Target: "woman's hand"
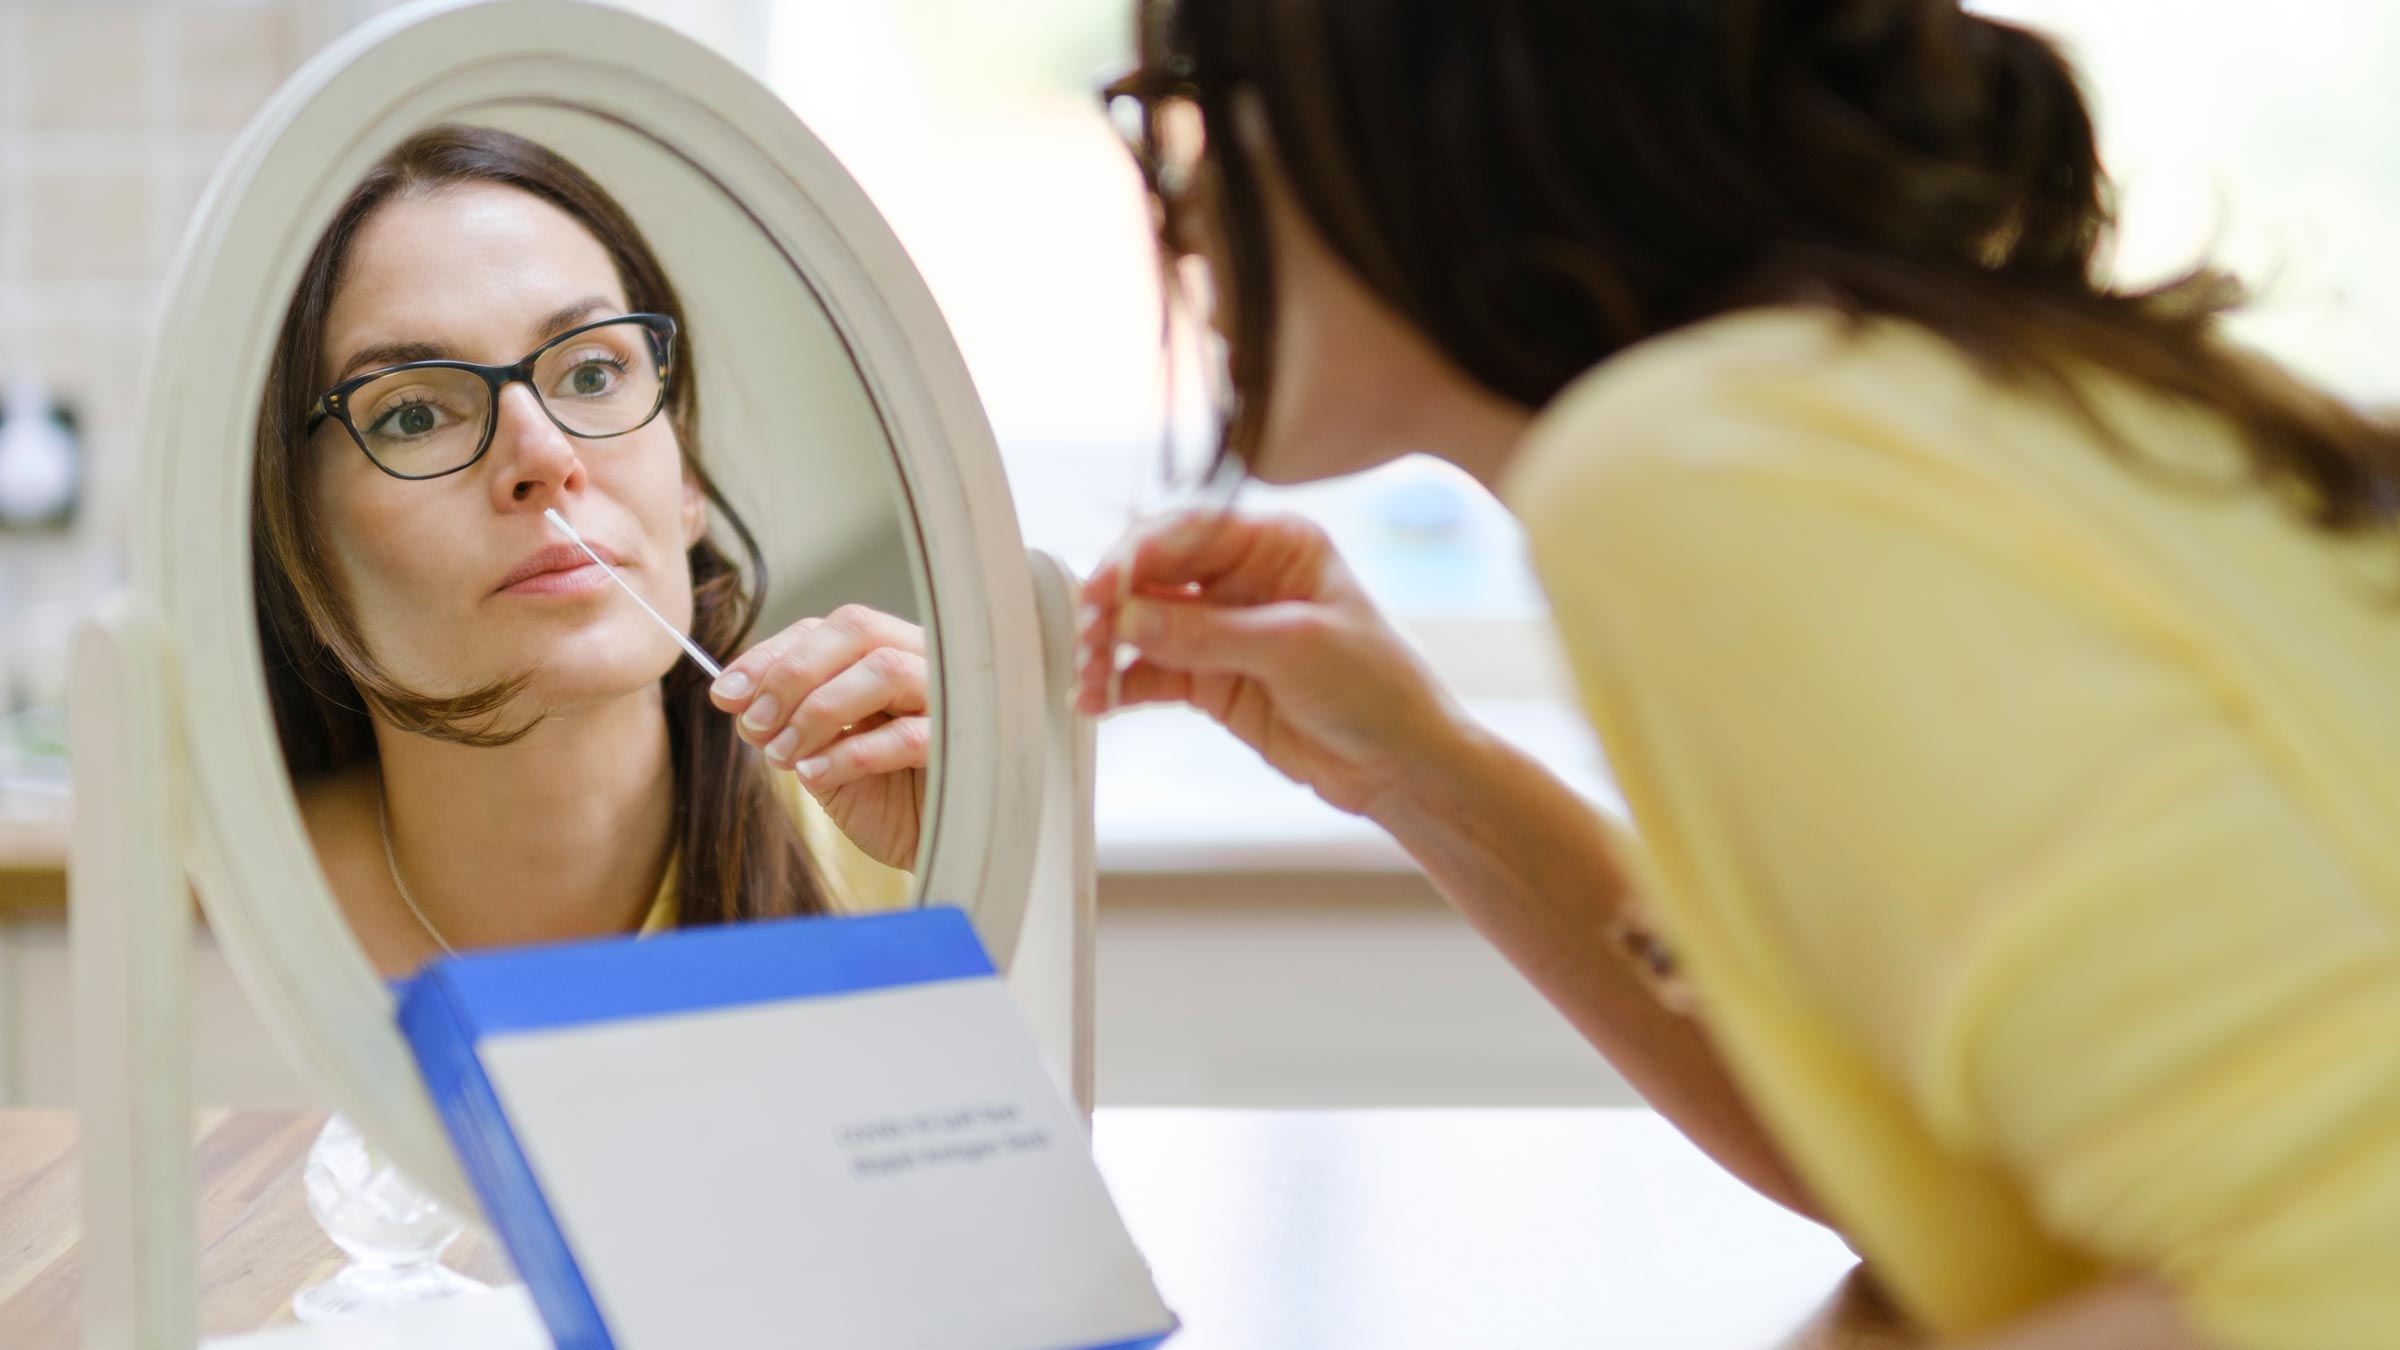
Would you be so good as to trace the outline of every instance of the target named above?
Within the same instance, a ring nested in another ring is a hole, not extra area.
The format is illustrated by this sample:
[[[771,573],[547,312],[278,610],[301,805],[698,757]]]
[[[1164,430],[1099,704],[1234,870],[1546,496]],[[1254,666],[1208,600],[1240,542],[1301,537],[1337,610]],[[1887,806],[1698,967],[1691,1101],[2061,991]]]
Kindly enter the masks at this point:
[[[801,781],[849,838],[865,853],[890,867],[912,869],[920,839],[930,732],[925,641],[920,626],[854,603],[821,618],[803,618],[775,636],[757,643],[728,665],[710,691],[715,706],[735,715],[737,732],[779,770],[796,770]]]
[[[1373,816],[1378,803],[1417,772],[1439,772],[1434,751],[1456,736],[1462,716],[1414,651],[1370,603],[1319,527],[1301,518],[1202,511],[1175,517],[1130,537],[1083,586],[1075,698],[1078,709],[1097,714],[1110,708],[1111,665],[1120,642],[1140,653],[1119,680],[1117,704],[1182,703],[1197,707],[1259,752],[1269,764],[1342,810]]]

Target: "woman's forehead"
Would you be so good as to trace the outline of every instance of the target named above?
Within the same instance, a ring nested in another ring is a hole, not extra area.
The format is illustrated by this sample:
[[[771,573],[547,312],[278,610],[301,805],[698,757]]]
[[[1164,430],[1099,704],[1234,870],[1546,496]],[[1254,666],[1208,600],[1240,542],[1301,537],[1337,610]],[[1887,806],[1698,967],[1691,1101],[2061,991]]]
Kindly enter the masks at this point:
[[[470,184],[388,202],[369,216],[354,240],[328,314],[323,358],[331,368],[362,347],[421,342],[446,348],[457,359],[499,362],[522,356],[544,318],[584,298],[604,298],[615,313],[627,304],[614,259],[587,227],[559,208],[522,190],[495,184]]]

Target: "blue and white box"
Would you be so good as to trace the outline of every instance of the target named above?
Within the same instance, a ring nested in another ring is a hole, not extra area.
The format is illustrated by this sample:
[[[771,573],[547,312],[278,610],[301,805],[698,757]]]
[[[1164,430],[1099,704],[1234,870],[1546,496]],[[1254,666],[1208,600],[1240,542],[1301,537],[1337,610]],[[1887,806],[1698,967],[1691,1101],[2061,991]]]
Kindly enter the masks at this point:
[[[399,1018],[465,1167],[560,1350],[724,1350],[817,1346],[856,1350],[1139,1350],[1162,1343],[1176,1326],[1104,1187],[1078,1116],[1061,1095],[1011,997],[960,910],[932,908],[885,915],[772,921],[633,939],[471,954],[437,961],[404,987]]]

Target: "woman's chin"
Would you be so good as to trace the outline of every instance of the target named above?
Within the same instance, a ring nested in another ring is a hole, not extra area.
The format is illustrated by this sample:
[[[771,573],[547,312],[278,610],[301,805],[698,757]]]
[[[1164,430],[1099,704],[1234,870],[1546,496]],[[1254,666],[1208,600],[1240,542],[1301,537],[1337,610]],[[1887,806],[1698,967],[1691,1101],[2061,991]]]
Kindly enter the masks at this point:
[[[579,680],[569,683],[537,680],[527,686],[510,705],[510,711],[500,721],[518,724],[536,724],[563,719],[569,722],[634,699],[657,703],[660,697],[660,682],[654,677],[648,681]]]
[[[602,706],[637,697],[657,697],[663,677],[671,673],[680,655],[679,649],[667,655],[652,652],[612,653],[601,659],[570,659],[555,655],[547,662],[529,670],[527,681],[514,705],[535,716],[563,714]]]
[[[658,682],[684,657],[680,646],[673,637],[627,602],[624,611],[542,645],[542,649],[530,654],[526,666],[540,670],[535,682],[584,698],[605,698],[630,692]]]

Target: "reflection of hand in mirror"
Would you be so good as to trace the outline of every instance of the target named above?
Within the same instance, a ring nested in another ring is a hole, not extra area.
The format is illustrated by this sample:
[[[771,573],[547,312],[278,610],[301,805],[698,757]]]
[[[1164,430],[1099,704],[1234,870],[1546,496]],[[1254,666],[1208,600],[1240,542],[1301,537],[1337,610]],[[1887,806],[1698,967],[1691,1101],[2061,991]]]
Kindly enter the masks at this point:
[[[741,563],[708,529],[713,504],[757,575],[756,545],[706,469],[691,339],[669,276],[624,211],[576,167],[527,140],[485,128],[425,131],[393,152],[349,198],[309,261],[277,346],[262,409],[252,513],[259,624],[277,729],[321,866],[372,962],[392,975],[443,951],[905,903],[915,843],[915,811],[868,809],[879,789],[853,777],[812,796],[743,739],[674,641],[543,520],[555,507],[652,607],[720,658],[742,648],[760,610]],[[830,807],[876,832],[855,839]],[[923,712],[922,641],[914,679]]]
[[[804,618],[730,662],[711,690],[717,706],[736,716],[739,734],[779,769],[793,770],[849,838],[880,863],[907,867],[917,854],[930,732],[924,635],[916,625],[864,606],[849,604],[822,618]]]

